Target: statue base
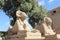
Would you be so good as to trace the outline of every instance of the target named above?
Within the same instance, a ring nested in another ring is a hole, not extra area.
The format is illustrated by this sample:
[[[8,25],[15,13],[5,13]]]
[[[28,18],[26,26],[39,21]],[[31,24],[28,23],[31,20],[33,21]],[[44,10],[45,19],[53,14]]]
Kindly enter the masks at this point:
[[[35,32],[27,32],[27,37],[24,38],[27,40],[41,40],[45,39],[45,37],[41,37],[41,33],[37,32],[33,33]]]
[[[41,33],[37,32],[33,33],[35,32],[28,32],[24,31],[20,31],[15,35],[8,35],[7,40],[42,40],[46,38],[42,37],[41,38]]]

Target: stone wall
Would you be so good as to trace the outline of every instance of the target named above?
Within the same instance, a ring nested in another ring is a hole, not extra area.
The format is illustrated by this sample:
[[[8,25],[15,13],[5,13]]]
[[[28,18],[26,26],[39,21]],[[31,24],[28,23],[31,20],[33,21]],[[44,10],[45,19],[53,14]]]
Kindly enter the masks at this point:
[[[52,28],[58,33],[60,33],[60,7],[59,7],[57,8],[56,8],[52,10],[51,9],[48,13],[48,17],[52,18],[53,22],[52,24]]]

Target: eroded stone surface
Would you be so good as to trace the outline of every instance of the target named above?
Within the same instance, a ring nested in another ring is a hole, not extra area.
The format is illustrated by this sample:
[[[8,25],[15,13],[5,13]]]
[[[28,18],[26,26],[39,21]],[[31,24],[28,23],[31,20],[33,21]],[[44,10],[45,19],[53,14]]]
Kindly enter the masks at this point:
[[[51,27],[52,23],[52,21],[49,17],[45,17],[44,20],[44,22],[40,25],[37,27],[35,28],[39,30],[40,30],[43,35],[55,35],[55,33]]]
[[[52,27],[58,35],[59,33],[60,35],[60,7],[56,7],[58,8],[55,8],[49,11],[48,12],[47,16],[51,18],[53,20]]]

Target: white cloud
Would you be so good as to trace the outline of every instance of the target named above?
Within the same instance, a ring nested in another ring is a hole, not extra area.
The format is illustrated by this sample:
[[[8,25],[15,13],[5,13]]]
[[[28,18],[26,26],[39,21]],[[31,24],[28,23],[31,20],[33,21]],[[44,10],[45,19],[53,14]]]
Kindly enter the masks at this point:
[[[42,5],[46,4],[45,3],[44,0],[38,2],[39,6]]]
[[[48,2],[54,2],[56,0],[48,0]]]

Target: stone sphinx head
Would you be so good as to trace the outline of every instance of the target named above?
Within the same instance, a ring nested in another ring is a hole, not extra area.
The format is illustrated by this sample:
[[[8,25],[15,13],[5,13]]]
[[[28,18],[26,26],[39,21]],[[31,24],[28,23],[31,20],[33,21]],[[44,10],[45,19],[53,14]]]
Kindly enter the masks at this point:
[[[28,16],[23,12],[19,10],[16,12],[17,19],[18,18],[19,18],[23,20],[25,20]]]
[[[53,24],[52,23],[52,22],[51,18],[47,17],[45,17],[44,20],[45,23],[49,25]]]

